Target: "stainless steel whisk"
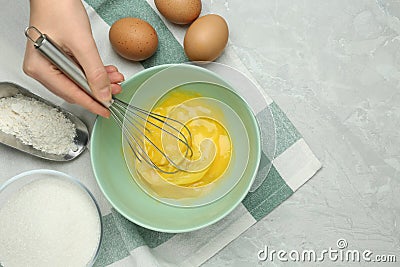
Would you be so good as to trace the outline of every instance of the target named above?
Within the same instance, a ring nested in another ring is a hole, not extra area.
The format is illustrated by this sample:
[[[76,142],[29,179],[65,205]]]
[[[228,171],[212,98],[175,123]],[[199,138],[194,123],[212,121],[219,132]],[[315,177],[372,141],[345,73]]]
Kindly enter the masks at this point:
[[[144,161],[158,171],[168,174],[172,174],[181,170],[179,163],[175,162],[159,147],[149,138],[148,138],[144,132],[151,132],[145,125],[148,123],[153,126],[173,137],[184,146],[184,157],[190,157],[194,154],[190,145],[191,134],[188,128],[182,123],[174,119],[163,116],[128,104],[112,96],[111,102],[99,102],[110,110],[111,115],[121,129],[124,135],[128,141],[129,145],[135,156],[140,161]],[[73,81],[90,95],[94,97],[88,83],[85,75],[79,66],[66,54],[62,50],[48,35],[41,33],[35,26],[29,26],[25,31],[25,35],[44,56]],[[144,139],[157,150],[174,168],[173,171],[164,169],[156,164],[147,153],[144,144]],[[31,35],[32,30],[37,37],[34,39]],[[186,135],[182,132],[186,130]]]

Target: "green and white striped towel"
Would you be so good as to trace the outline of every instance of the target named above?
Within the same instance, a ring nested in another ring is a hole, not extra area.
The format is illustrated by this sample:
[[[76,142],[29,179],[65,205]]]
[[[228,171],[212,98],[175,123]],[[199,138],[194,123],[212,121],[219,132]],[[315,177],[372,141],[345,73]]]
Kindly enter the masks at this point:
[[[265,109],[271,110],[274,119],[276,130],[276,155],[267,177],[257,190],[250,192],[238,207],[224,219],[211,226],[194,232],[179,234],[160,233],[137,226],[126,219],[110,207],[103,210],[104,238],[100,253],[94,266],[198,266],[214,255],[221,249],[258,221],[263,218],[276,207],[288,198],[320,169],[321,165],[299,133],[280,108],[267,96],[262,107],[258,108],[260,113]],[[94,36],[105,64],[114,64],[128,77],[145,68],[167,63],[182,63],[188,61],[182,47],[183,39],[186,28],[169,23],[158,13],[152,0],[86,0],[85,6],[91,20]],[[140,63],[129,62],[122,59],[113,52],[108,40],[108,31],[113,22],[120,18],[128,16],[142,18],[150,23],[156,30],[159,36],[159,47],[157,53],[151,58]],[[249,76],[249,73],[228,44],[223,56],[216,61],[234,67]],[[263,167],[270,163],[265,155],[261,160],[260,175],[262,175]],[[209,4],[204,1],[202,15],[209,12]]]

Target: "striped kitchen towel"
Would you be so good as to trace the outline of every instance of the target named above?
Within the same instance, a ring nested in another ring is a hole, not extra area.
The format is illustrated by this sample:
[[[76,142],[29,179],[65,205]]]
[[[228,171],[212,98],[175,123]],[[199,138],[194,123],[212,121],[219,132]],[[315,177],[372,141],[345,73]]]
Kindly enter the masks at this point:
[[[258,221],[262,219],[276,207],[288,198],[320,169],[321,165],[300,134],[275,102],[266,95],[264,90],[260,89],[264,97],[263,106],[259,107],[256,115],[262,124],[263,111],[271,113],[275,126],[276,148],[273,160],[264,153],[262,157],[258,177],[259,184],[252,190],[235,210],[222,220],[206,228],[189,233],[175,234],[157,232],[143,228],[130,222],[110,207],[107,212],[103,214],[104,236],[103,243],[95,266],[196,266],[200,265],[214,255],[221,249]],[[105,64],[114,64],[128,77],[145,68],[168,63],[182,63],[188,61],[184,53],[182,45],[186,28],[174,25],[165,20],[158,12],[152,0],[86,0],[85,5],[91,21],[94,36]],[[157,31],[159,38],[159,46],[155,55],[149,59],[139,63],[129,62],[117,56],[112,49],[108,40],[108,31],[113,22],[120,18],[129,16],[141,18],[149,22]],[[246,69],[229,45],[224,53],[217,61],[233,67],[251,77]],[[202,14],[208,13],[210,3],[203,0],[203,7]]]

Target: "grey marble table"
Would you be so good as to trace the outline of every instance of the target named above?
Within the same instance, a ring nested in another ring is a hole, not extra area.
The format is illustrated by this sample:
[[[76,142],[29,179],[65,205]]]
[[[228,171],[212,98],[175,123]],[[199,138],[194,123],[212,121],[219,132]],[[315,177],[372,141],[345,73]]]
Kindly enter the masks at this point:
[[[336,243],[341,237],[347,241],[349,249],[370,250],[377,254],[397,254],[397,263],[384,264],[390,266],[398,266],[400,261],[400,49],[400,1],[367,0],[363,1],[310,1],[253,0],[249,1],[230,0],[226,1],[212,1],[212,10],[226,16],[232,30],[230,37],[235,50],[256,79],[286,113],[304,137],[323,164],[323,169],[289,199],[207,262],[204,266],[225,266],[284,265],[278,261],[259,262],[256,253],[266,246],[275,250],[295,250],[312,249],[318,251],[331,247],[336,248]],[[348,262],[325,260],[323,265],[348,266]],[[286,263],[292,266],[300,263]],[[367,263],[354,263],[363,266]]]

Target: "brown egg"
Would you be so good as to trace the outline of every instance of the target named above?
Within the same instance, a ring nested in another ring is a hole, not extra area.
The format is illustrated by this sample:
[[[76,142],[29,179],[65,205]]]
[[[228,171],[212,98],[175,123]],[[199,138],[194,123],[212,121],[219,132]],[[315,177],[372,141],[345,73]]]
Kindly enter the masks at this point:
[[[226,21],[221,16],[214,14],[209,14],[199,18],[191,24],[186,33],[184,39],[184,49],[188,58],[193,61],[212,61],[219,57],[227,44],[229,33],[228,27]]]
[[[160,13],[168,20],[173,23],[178,24],[188,24],[195,20],[200,14],[202,7],[201,0],[154,0],[156,6]]]
[[[113,48],[119,55],[127,59],[135,61],[141,61],[146,59],[153,55],[157,49],[158,43],[158,37],[154,28],[147,22],[139,18],[127,17],[118,20],[114,22],[109,31],[109,39]]]

